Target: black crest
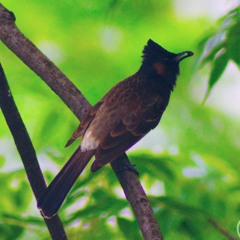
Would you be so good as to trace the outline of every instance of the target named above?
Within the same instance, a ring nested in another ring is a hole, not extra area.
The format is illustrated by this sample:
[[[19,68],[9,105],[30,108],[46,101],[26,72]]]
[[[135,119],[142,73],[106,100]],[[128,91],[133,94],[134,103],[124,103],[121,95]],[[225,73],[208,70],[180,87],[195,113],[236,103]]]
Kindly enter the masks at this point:
[[[175,57],[177,55],[175,54],[170,52],[165,49],[155,42],[153,40],[149,39],[146,46],[144,47],[143,52],[143,60],[153,60],[153,61],[157,59],[162,60],[166,58],[168,58],[170,59]]]

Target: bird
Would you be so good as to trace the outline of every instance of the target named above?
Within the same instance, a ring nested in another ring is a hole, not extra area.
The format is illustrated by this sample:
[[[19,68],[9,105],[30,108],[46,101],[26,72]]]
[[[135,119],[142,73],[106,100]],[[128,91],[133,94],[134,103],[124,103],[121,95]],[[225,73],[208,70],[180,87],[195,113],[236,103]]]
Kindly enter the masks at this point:
[[[75,182],[93,156],[95,158],[91,166],[91,172],[95,172],[121,155],[125,152],[141,139],[149,132],[157,126],[169,102],[170,96],[176,84],[177,77],[179,74],[179,63],[184,59],[193,55],[192,51],[184,51],[177,54],[168,51],[154,41],[149,39],[142,52],[142,62],[140,68],[136,73],[115,85],[101,100],[94,105],[75,131],[66,146],[70,145],[78,138],[82,138],[80,145],[43,193],[38,200],[37,205],[43,217],[49,219],[56,215],[64,200]]]

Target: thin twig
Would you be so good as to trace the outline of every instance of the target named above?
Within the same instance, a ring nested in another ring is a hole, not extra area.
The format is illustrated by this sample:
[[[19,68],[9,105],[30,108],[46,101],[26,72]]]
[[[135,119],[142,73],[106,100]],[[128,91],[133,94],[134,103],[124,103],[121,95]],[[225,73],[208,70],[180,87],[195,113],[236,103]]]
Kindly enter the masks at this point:
[[[19,31],[15,24],[15,20],[9,12],[9,11],[0,4],[0,38],[3,42],[9,48],[29,67],[43,79],[46,83],[64,102],[73,112],[81,121],[88,111],[89,111],[91,106],[82,94],[64,74],[44,55]],[[145,193],[138,179],[136,174],[128,170],[123,166],[130,166],[131,165],[126,155],[125,154],[120,157],[111,163],[111,165],[121,184],[125,193],[126,197],[130,203],[137,218],[143,235],[146,240],[161,240],[162,236],[158,225]]]
[[[39,165],[38,162],[35,151],[29,136],[16,106],[10,90],[3,70],[0,63],[0,106],[2,110],[3,114],[11,132],[20,155],[27,175],[29,181],[33,192],[37,200],[41,194],[46,188],[46,184]],[[53,240],[60,240],[58,239],[66,240],[67,238],[62,224],[58,216],[57,216],[49,220],[45,220],[47,226],[51,235]]]
[[[232,240],[237,240],[237,238],[236,238],[227,230],[220,225],[217,221],[212,218],[209,218],[208,221],[216,230],[227,238],[227,239]]]

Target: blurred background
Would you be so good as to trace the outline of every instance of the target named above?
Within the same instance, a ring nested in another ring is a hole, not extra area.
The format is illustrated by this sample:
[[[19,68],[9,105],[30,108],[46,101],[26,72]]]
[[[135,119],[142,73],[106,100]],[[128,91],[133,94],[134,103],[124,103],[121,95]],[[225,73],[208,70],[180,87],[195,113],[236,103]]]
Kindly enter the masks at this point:
[[[238,1],[225,0],[199,1],[195,0],[133,1],[123,0],[89,1],[85,0],[59,1],[40,0],[30,1],[19,1],[1,0],[2,4],[16,15],[16,23],[20,30],[64,72],[92,104],[96,103],[112,86],[137,71],[140,66],[143,47],[150,38],[172,52],[193,51],[195,55],[180,63],[181,73],[167,109],[159,126],[129,151],[128,156],[139,172],[139,178],[145,189],[166,240],[179,239],[227,239],[216,227],[224,228],[227,232],[237,237],[237,224],[240,219],[240,174],[240,124],[240,86],[239,57],[240,27]],[[0,47],[0,59],[17,105],[30,135],[39,159],[40,165],[49,184],[79,143],[65,149],[64,145],[78,125],[78,120],[56,95],[1,42]],[[94,174],[90,174],[89,166],[75,185],[60,211],[60,215],[70,239],[142,239],[136,221],[117,180],[109,165]],[[50,239],[46,227],[37,209],[24,169],[3,115],[0,113],[0,239]]]

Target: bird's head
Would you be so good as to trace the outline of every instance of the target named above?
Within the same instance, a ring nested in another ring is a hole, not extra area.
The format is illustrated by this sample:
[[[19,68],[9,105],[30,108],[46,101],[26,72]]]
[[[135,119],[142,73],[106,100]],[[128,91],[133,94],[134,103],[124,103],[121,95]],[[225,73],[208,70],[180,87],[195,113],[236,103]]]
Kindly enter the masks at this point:
[[[173,87],[174,87],[176,80],[176,78],[179,73],[179,63],[184,59],[193,55],[194,54],[190,51],[186,51],[176,54],[168,51],[150,39],[149,39],[146,46],[144,47],[143,52],[143,61],[141,69],[142,69],[146,71],[150,74],[163,78],[167,81],[169,81],[169,84]]]

